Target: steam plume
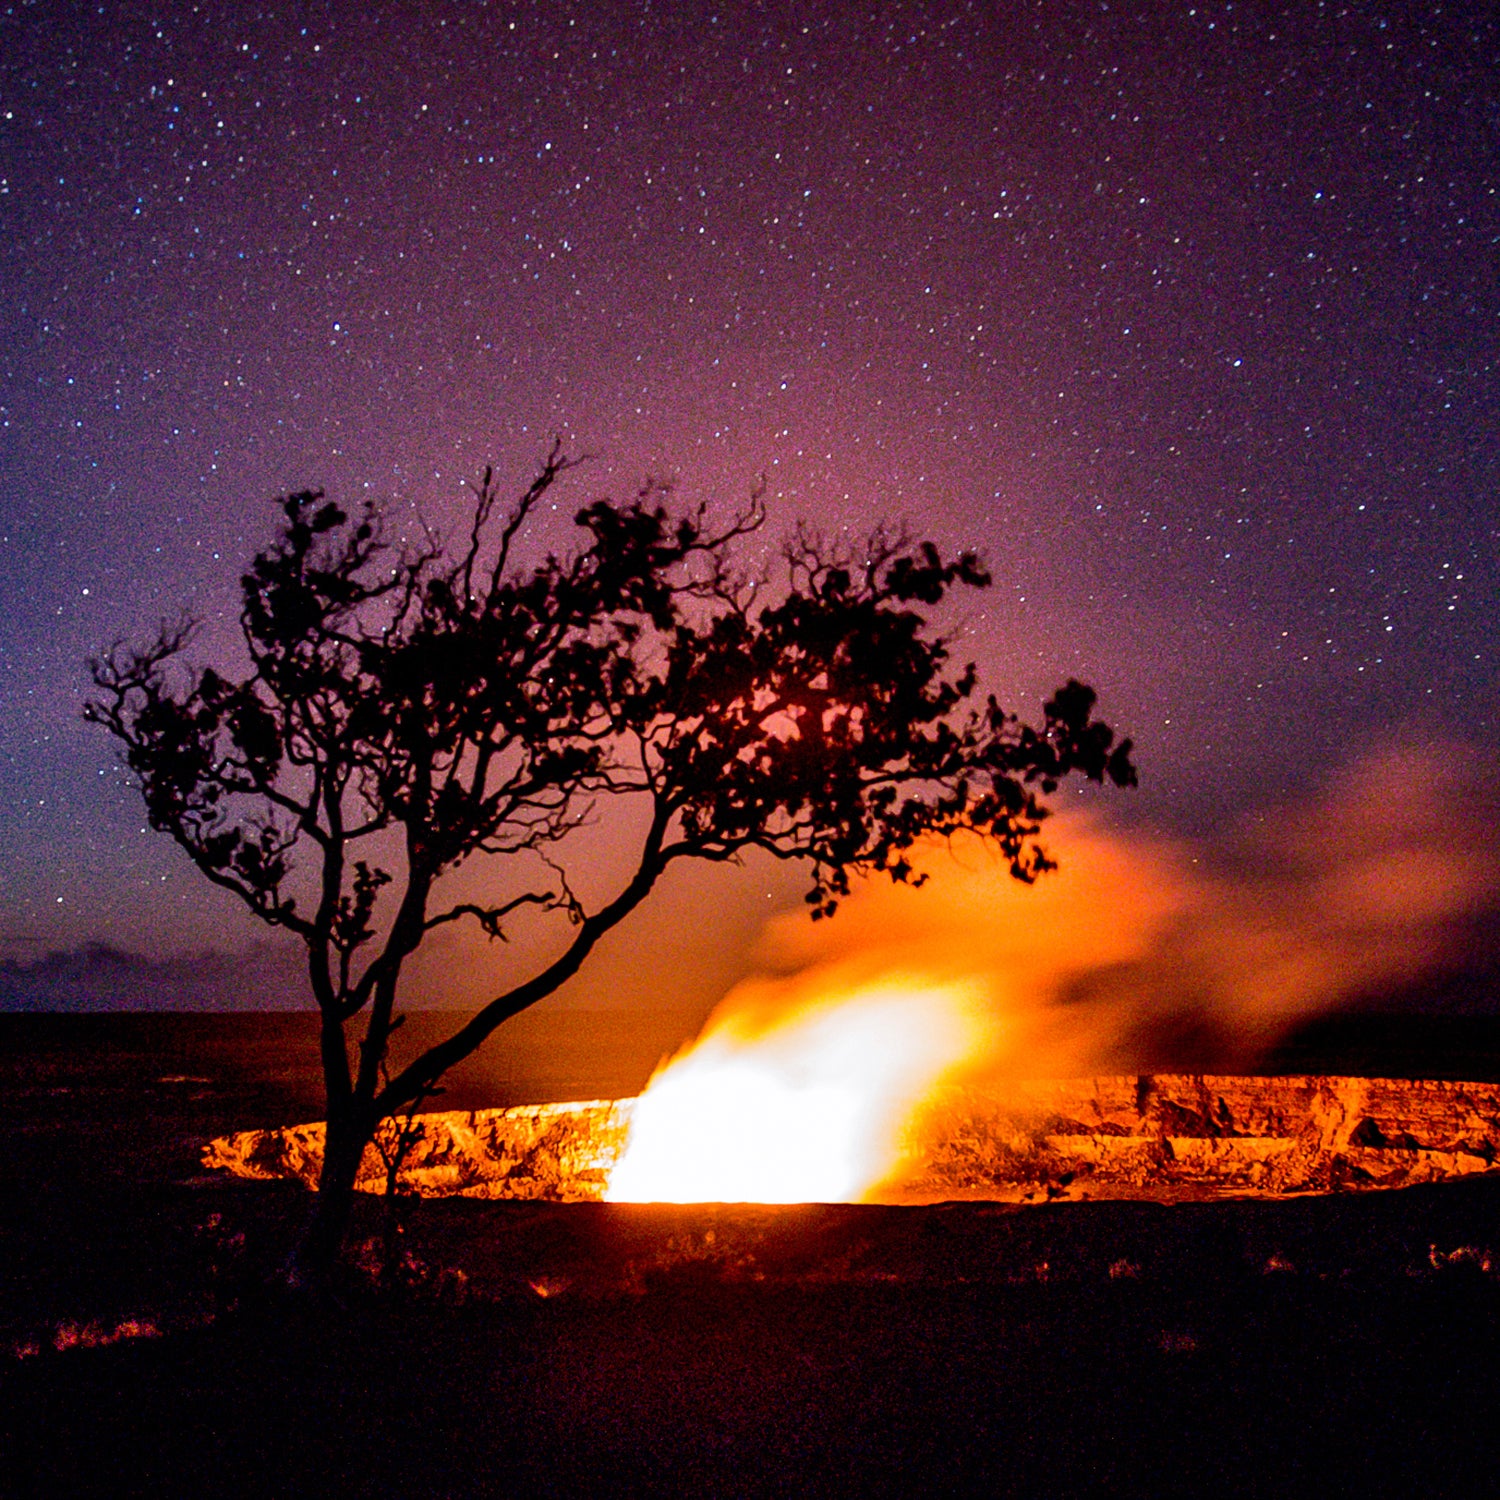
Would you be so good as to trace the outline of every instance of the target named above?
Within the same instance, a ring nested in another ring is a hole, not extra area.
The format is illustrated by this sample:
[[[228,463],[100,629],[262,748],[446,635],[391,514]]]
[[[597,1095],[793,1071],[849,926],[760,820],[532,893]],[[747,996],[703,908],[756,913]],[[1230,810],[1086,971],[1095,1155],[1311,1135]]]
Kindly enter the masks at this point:
[[[1500,806],[1495,777],[1475,757],[1461,751],[1405,748],[1363,760],[1311,801],[1265,813],[1212,850],[1116,830],[1084,817],[1059,817],[1049,828],[1049,843],[1062,868],[1030,887],[1018,885],[976,840],[926,847],[917,860],[929,880],[918,890],[873,880],[858,887],[835,921],[814,926],[797,916],[771,922],[762,942],[769,973],[736,987],[708,1023],[745,1035],[797,1010],[879,984],[932,985],[979,995],[989,1041],[971,1071],[990,1075],[1069,1076],[1152,1067],[1243,1068],[1298,1024],[1324,1011],[1402,994],[1493,947],[1494,913],[1500,909],[1500,863],[1493,844]]]

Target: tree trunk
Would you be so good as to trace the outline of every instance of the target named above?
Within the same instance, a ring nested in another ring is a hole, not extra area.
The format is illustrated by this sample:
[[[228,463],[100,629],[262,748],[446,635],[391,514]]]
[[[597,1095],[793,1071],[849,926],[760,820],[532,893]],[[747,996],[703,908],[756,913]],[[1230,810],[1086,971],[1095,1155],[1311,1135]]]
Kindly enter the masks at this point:
[[[310,1217],[287,1265],[287,1280],[293,1287],[318,1287],[326,1283],[342,1250],[353,1207],[355,1179],[370,1133],[354,1110],[331,1112],[326,1128],[324,1161]]]

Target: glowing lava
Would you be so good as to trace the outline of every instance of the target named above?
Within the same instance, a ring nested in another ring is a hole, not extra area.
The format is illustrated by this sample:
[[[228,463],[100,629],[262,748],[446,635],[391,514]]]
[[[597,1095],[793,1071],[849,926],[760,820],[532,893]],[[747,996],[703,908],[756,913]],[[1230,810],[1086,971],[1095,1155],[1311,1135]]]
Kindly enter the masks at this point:
[[[733,1013],[711,1023],[699,1041],[658,1070],[636,1105],[628,1141],[604,1196],[616,1202],[856,1202],[886,1178],[899,1163],[902,1129],[911,1113],[943,1076],[977,1050],[983,1030],[975,995],[967,986],[910,986],[892,982],[799,1008],[768,1022]]]

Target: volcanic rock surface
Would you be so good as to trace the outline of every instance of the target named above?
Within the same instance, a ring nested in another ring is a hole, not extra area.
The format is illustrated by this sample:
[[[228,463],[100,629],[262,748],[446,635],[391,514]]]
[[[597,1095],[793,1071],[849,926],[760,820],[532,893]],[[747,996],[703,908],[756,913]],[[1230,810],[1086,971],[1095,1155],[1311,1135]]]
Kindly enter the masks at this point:
[[[1500,1084],[1314,1076],[1131,1075],[941,1091],[907,1127],[901,1168],[870,1199],[910,1204],[965,1199],[1020,1202],[1051,1199],[1253,1197],[1397,1187],[1493,1170],[1500,1147]],[[417,1195],[567,1201],[599,1200],[625,1144],[635,1100],[622,1099],[421,1115],[412,1120],[399,1173],[400,1190]],[[217,1137],[204,1148],[203,1164],[247,1178],[296,1178],[313,1188],[321,1165],[325,1127],[319,1123]],[[367,1149],[357,1184],[362,1191],[384,1193],[397,1130],[389,1121],[380,1141]]]
[[[519,1106],[505,1109],[439,1112],[412,1117],[401,1159],[398,1190],[425,1197],[457,1196],[560,1201],[597,1201],[603,1196],[609,1172],[623,1149],[634,1099]],[[324,1152],[325,1124],[318,1122],[274,1130],[248,1131],[214,1139],[203,1149],[202,1164],[253,1179],[296,1178],[312,1189],[317,1185]],[[397,1130],[389,1120],[364,1154],[355,1185],[360,1192],[385,1193],[388,1183],[390,1154],[397,1145]]]

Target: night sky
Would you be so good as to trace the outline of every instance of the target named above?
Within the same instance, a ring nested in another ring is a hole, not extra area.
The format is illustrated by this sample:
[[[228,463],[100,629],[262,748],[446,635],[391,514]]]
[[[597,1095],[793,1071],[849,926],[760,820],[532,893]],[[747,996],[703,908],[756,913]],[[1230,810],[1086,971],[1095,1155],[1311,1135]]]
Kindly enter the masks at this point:
[[[893,516],[945,544],[983,549],[997,585],[965,608],[965,646],[1007,705],[1029,711],[1068,674],[1098,686],[1106,716],[1136,737],[1142,783],[1115,815],[1196,837],[1309,787],[1395,738],[1500,746],[1496,423],[1500,413],[1500,24],[1493,5],[994,4],[821,5],[97,4],[49,0],[0,6],[0,949],[17,959],[99,938],[151,952],[247,941],[255,928],[153,833],[104,733],[80,722],[88,653],[189,606],[227,640],[240,568],[273,530],[272,496],[314,484],[350,501],[371,492],[441,525],[486,461],[522,488],[555,434],[592,459],[568,480],[564,506],[664,477],[686,498],[741,502],[763,475],[775,534],[806,517],[832,536]]]

